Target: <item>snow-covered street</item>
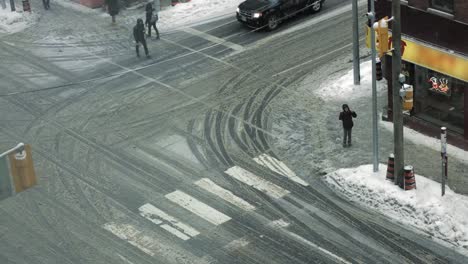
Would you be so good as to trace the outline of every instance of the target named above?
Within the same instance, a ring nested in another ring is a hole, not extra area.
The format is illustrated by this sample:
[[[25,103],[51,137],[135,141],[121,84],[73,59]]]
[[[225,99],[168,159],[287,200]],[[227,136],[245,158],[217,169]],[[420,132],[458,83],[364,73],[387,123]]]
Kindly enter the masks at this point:
[[[321,12],[299,14],[273,31],[258,31],[240,24],[235,17],[236,8],[243,0],[194,0],[161,8],[158,24],[161,39],[146,37],[150,57],[136,57],[133,28],[137,19],[145,17],[145,0],[120,10],[114,25],[103,8],[91,9],[68,0],[51,0],[51,10],[43,10],[41,1],[32,2],[32,13],[0,10],[0,153],[21,141],[32,146],[38,185],[0,201],[0,263],[53,263],[180,264],[237,263],[299,264],[318,263],[466,263],[468,258],[468,196],[455,193],[468,169],[468,152],[452,145],[448,145],[449,171],[445,197],[440,196],[440,141],[408,128],[404,129],[406,163],[415,167],[417,189],[405,191],[386,179],[386,160],[393,148],[393,123],[379,120],[379,171],[372,172],[371,95],[371,66],[369,50],[361,42],[361,85],[353,85],[350,24],[352,19],[350,1],[327,0]],[[342,124],[338,117],[344,103],[358,114],[354,121],[352,146],[344,148]],[[380,80],[377,87],[379,119],[385,104],[387,84]],[[359,13],[366,13],[366,1],[359,1]],[[0,174],[7,163],[7,158],[0,158]],[[367,20],[361,15],[358,22],[364,24]]]

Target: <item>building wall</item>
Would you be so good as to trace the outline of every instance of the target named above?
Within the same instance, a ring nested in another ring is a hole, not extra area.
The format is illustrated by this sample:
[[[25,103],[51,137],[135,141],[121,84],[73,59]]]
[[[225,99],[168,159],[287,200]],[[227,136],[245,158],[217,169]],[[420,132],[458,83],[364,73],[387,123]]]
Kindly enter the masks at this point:
[[[468,1],[466,0],[454,0],[455,10],[454,17],[455,15],[455,20],[468,24]]]
[[[401,16],[402,34],[410,36],[419,40],[442,48],[451,50],[464,56],[468,57],[468,23],[468,0],[454,0],[455,10],[452,18],[434,14],[429,11],[430,5],[430,0],[408,0],[408,5],[401,5]],[[459,163],[449,158],[449,174],[448,185],[454,190],[459,193],[468,194],[468,169],[464,163]],[[440,127],[431,124],[414,116],[411,117],[404,115],[404,122],[405,126],[421,131],[430,136],[437,137],[440,133]],[[385,56],[383,63],[384,76],[388,83],[388,120],[392,121],[392,108],[393,103],[392,88],[391,56]],[[427,162],[426,166],[419,168],[420,173],[431,179],[438,181],[440,180],[439,174],[435,172],[439,169],[433,164],[441,158],[435,153],[433,157],[428,157],[427,161],[417,161],[420,162]],[[449,143],[468,150],[468,116],[465,109],[464,121],[465,126],[464,135],[459,135],[449,134],[448,139]],[[376,6],[376,17],[379,19],[385,16],[391,16],[391,1],[380,0],[375,2]],[[468,87],[464,95],[464,107],[468,110]],[[405,149],[408,155],[407,161],[411,163],[411,148]],[[415,78],[419,78],[416,73]],[[415,92],[415,97],[419,96]]]
[[[407,5],[401,5],[401,26],[402,34],[409,35],[422,41],[431,43],[437,46],[440,46],[464,55],[468,57],[468,28],[468,0],[454,0],[461,3],[456,6],[455,20],[430,13],[426,11],[430,0],[410,0]],[[385,16],[391,16],[391,1],[376,1],[376,17],[379,19]],[[467,21],[466,24],[459,21]],[[459,11],[458,7],[462,7]],[[391,24],[388,26],[391,28]]]
[[[423,10],[425,11],[429,6],[429,1],[427,0],[408,0],[408,5],[418,9]]]

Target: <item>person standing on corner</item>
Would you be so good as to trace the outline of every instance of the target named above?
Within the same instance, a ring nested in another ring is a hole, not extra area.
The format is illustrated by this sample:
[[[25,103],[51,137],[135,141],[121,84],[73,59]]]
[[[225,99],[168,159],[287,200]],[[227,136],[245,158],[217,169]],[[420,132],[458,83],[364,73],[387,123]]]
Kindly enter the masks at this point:
[[[112,24],[115,24],[116,22],[115,16],[119,13],[119,0],[105,0],[105,1],[109,15],[112,17]]]
[[[343,132],[343,147],[348,147],[352,145],[351,137],[353,124],[353,120],[352,119],[357,117],[356,113],[355,112],[350,110],[347,104],[343,104],[342,107],[343,111],[341,113],[340,111],[339,120],[342,120],[344,134]]]
[[[145,30],[143,21],[140,17],[138,20],[137,18],[137,23],[134,27],[133,29],[133,33],[135,41],[136,47],[136,51],[137,57],[140,57],[139,50],[140,43],[141,44],[142,44],[144,48],[146,56],[149,57],[149,54],[145,37]]]
[[[148,27],[148,37],[151,37],[151,27],[153,27],[156,32],[157,38],[157,39],[161,38],[159,36],[159,32],[156,26],[156,22],[158,21],[158,15],[154,8],[153,9],[152,3],[147,3],[146,8],[146,19],[145,23]]]

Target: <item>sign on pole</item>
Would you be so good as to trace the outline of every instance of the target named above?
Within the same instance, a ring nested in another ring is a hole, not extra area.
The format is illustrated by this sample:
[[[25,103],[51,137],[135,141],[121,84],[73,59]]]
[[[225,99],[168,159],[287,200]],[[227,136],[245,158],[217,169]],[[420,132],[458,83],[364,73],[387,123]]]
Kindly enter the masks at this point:
[[[445,192],[445,182],[447,175],[447,136],[446,127],[441,127],[441,139],[440,137],[441,145],[441,153],[442,165],[441,182],[441,186],[442,190],[441,191],[441,195],[444,196]]]

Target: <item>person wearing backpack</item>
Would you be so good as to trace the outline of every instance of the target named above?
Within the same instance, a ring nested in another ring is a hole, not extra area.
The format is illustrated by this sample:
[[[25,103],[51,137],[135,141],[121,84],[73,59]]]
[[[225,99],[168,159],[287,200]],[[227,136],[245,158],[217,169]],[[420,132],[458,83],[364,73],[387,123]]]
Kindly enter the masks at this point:
[[[148,37],[151,37],[151,27],[153,27],[156,32],[157,37],[155,38],[159,39],[159,32],[156,26],[156,22],[158,21],[158,15],[154,8],[153,9],[152,3],[148,3],[146,6],[146,19],[145,23],[148,27]]]

